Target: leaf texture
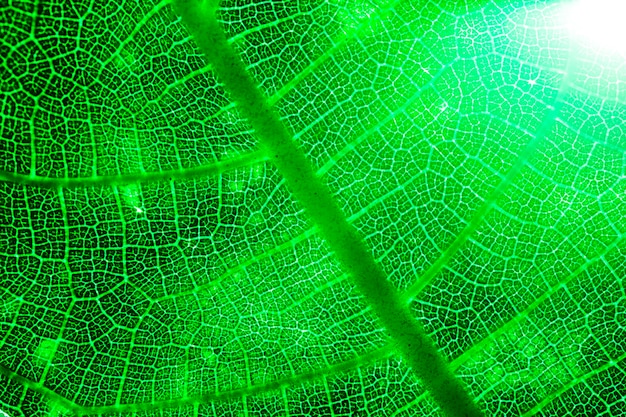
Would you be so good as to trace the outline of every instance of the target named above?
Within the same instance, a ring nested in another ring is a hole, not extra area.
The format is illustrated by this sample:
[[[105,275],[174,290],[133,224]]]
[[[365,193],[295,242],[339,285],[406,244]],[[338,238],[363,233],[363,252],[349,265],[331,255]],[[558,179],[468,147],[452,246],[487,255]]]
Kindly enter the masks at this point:
[[[521,2],[297,1],[221,1],[215,12],[222,35],[280,124],[335,208],[384,279],[378,300],[364,291],[344,255],[309,207],[324,199],[302,195],[263,141],[263,131],[210,56],[224,51],[217,42],[204,47],[170,2],[59,2],[0,2],[0,410],[10,416],[66,415],[291,416],[388,416],[441,415],[447,409],[415,367],[430,360],[415,354],[414,363],[401,346],[402,334],[391,329],[376,303],[400,305],[438,349],[454,377],[485,415],[617,416],[626,414],[626,295],[623,282],[626,271],[626,142],[623,127],[626,93],[623,59],[573,38],[564,19],[565,2],[525,1]]]

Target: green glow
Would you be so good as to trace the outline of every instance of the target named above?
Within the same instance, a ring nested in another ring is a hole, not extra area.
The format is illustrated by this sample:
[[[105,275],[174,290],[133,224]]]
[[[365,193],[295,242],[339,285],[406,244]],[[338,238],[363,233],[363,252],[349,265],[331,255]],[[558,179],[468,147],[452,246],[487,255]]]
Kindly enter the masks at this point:
[[[11,1],[0,7],[0,382],[0,417],[35,416],[101,417],[348,416],[395,417],[448,415],[502,417],[617,416],[626,406],[626,350],[626,124],[626,30],[621,22],[626,6],[606,0],[430,1],[392,0],[116,0],[78,1]]]

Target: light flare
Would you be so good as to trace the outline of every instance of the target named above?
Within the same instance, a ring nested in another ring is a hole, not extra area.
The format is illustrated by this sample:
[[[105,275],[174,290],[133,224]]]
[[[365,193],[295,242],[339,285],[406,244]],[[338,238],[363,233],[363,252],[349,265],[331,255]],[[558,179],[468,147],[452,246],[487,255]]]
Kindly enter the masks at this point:
[[[570,35],[574,41],[579,44],[612,53],[626,56],[626,1],[620,0],[576,0],[564,6],[564,14]]]

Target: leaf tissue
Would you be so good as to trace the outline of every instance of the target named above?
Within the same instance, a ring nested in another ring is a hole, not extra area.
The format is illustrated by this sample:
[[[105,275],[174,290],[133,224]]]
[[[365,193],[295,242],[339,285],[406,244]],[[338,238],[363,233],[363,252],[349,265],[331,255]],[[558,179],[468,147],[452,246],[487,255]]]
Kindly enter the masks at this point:
[[[518,1],[300,0],[26,1],[0,0],[0,416],[566,416],[626,416],[626,139],[626,55],[619,41],[621,4],[611,1]]]

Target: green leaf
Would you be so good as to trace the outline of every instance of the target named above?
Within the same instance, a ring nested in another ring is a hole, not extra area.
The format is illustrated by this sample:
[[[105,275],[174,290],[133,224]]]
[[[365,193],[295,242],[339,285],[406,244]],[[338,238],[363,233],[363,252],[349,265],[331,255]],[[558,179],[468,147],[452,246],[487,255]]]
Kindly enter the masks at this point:
[[[622,278],[626,275],[626,143],[622,120],[626,117],[626,52],[598,33],[619,34],[612,17],[603,31],[583,28],[587,0],[502,2],[316,1],[246,1],[76,2],[49,1],[0,4],[0,375],[0,415],[396,416],[423,415],[620,415],[626,407],[626,295]],[[597,6],[589,25],[622,9],[607,0]]]

